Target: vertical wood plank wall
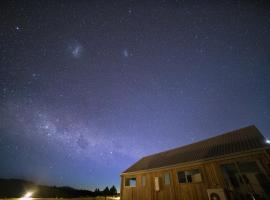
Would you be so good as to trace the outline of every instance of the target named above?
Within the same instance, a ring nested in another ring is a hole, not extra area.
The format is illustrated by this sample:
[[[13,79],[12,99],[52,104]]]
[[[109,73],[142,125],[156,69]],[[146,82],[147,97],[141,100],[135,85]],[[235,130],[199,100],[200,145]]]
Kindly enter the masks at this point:
[[[249,156],[236,157],[232,156],[225,159],[218,159],[210,161],[193,164],[187,164],[172,168],[149,171],[149,172],[125,174],[121,175],[121,200],[208,200],[207,189],[210,188],[222,188],[226,189],[222,173],[220,169],[221,164],[236,162],[240,161],[255,160],[259,162],[264,170],[265,174],[270,178],[270,151],[263,151],[263,152],[247,155]],[[202,182],[196,183],[183,183],[179,184],[177,174],[177,172],[182,171],[189,170],[192,169],[200,169],[202,176]],[[130,177],[136,177],[136,187],[131,187],[125,186],[125,179]],[[160,177],[160,191],[155,191],[154,185],[154,181],[155,177]],[[164,185],[164,176],[165,172],[170,174],[170,185]],[[142,176],[146,176],[146,182],[145,186],[142,186]]]

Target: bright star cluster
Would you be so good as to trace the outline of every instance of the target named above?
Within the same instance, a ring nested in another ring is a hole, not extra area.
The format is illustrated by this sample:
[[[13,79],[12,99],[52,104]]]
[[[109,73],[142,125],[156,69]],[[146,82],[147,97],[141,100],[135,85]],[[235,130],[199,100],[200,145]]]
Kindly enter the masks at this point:
[[[119,174],[143,156],[187,144],[248,125],[255,124],[267,138],[270,138],[270,104],[270,70],[269,50],[270,20],[269,7],[266,1],[230,1],[206,3],[168,0],[138,1],[70,1],[0,1],[0,161],[0,178],[21,178],[52,185],[67,185],[79,188],[90,189],[114,185],[119,186]]]

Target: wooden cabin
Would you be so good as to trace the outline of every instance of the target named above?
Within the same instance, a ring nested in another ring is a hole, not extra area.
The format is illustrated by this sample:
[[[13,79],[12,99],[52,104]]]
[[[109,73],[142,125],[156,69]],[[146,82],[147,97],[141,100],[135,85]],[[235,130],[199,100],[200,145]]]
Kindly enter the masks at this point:
[[[198,142],[185,146],[144,157],[134,164],[121,174],[121,200],[215,200],[266,199],[270,199],[270,144],[255,126],[250,126]]]

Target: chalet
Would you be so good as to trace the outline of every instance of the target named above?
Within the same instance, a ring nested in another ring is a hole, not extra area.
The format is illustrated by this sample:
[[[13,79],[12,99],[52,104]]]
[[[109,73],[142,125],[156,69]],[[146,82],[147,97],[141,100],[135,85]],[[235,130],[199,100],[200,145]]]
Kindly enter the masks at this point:
[[[255,126],[250,126],[185,146],[152,155],[144,157],[138,161],[121,174],[121,200],[223,200],[240,200],[259,199],[270,200],[270,144]]]

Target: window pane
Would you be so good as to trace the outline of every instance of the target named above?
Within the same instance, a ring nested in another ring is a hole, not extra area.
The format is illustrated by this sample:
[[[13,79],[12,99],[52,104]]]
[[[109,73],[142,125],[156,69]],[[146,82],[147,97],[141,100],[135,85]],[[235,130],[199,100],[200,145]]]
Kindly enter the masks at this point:
[[[145,186],[146,184],[146,177],[144,176],[142,176],[142,186]]]
[[[191,172],[191,177],[192,181],[190,182],[201,182],[202,180],[201,174],[199,170],[197,169],[192,171]]]
[[[201,182],[202,180],[201,174],[199,170],[197,169],[193,170],[185,171],[182,172],[178,172],[178,179],[179,183],[192,183]]]
[[[238,172],[236,166],[234,164],[230,163],[231,164],[227,164],[221,165],[222,172],[224,176],[227,186],[231,189],[233,188],[237,188],[240,187],[240,184],[237,177],[238,176]]]
[[[186,179],[185,174],[184,172],[178,172],[178,179],[179,183],[186,183]]]
[[[136,178],[134,177],[130,178],[126,178],[125,181],[125,186],[136,187]]]
[[[256,162],[240,162],[242,163],[238,163],[239,168],[242,174],[243,173],[250,173],[254,172],[252,173],[260,172],[260,170]]]
[[[167,172],[164,176],[164,184],[166,185],[170,185],[170,174],[168,173]]]
[[[136,187],[136,178],[131,178],[130,181],[130,186],[132,187]]]

